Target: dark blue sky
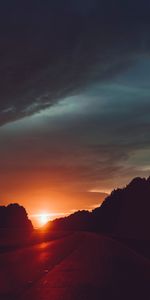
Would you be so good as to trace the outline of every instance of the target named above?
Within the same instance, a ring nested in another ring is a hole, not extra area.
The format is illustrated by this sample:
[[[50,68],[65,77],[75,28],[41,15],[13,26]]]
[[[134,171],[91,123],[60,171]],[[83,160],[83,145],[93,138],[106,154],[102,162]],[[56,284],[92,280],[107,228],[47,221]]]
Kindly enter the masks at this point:
[[[93,1],[74,0],[32,1],[1,1],[0,8],[0,115],[0,166],[1,198],[4,203],[20,199],[29,211],[34,211],[34,205],[41,208],[41,197],[47,197],[44,205],[50,207],[47,203],[55,193],[56,210],[65,211],[80,208],[90,208],[100,202],[98,197],[94,198],[92,191],[109,191],[118,186],[126,184],[133,176],[148,176],[150,171],[150,34],[150,1]],[[60,204],[61,200],[58,195],[62,194],[64,198]],[[89,191],[92,197],[86,196]]]

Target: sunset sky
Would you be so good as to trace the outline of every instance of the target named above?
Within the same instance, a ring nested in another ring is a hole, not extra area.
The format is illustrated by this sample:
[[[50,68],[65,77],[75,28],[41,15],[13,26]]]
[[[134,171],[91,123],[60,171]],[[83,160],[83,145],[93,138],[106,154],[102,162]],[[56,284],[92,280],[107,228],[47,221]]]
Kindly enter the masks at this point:
[[[108,0],[47,0],[14,1],[5,0],[0,3],[0,160],[0,205],[16,202],[24,205],[30,215],[47,212],[59,215],[70,213],[78,209],[92,209],[101,203],[106,194],[116,187],[125,185],[133,176],[149,176],[150,172],[150,6],[150,0],[137,1],[129,0],[116,1]]]

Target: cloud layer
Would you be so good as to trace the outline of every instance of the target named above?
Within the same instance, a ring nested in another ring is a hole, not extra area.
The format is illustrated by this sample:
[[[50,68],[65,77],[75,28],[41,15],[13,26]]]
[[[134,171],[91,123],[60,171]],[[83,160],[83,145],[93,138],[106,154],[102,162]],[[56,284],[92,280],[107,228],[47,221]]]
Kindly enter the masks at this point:
[[[30,197],[41,206],[39,195],[57,196],[58,192],[63,196],[64,209],[75,209],[82,206],[87,208],[85,197],[78,196],[91,191],[108,191],[117,186],[123,185],[135,175],[147,176],[150,170],[150,162],[149,158],[150,144],[149,132],[150,128],[150,88],[149,84],[150,72],[150,24],[149,20],[150,8],[149,1],[121,1],[71,1],[67,0],[43,1],[32,1],[23,3],[6,1],[0,6],[1,40],[0,72],[1,76],[0,87],[0,166],[1,198],[6,198],[11,201],[12,197]],[[88,207],[97,204],[97,199],[87,196]],[[26,205],[31,206],[27,200]]]
[[[149,33],[150,28],[149,19],[149,5],[148,1],[144,0],[143,3],[135,1],[112,1],[71,1],[61,0],[53,1],[33,1],[21,3],[14,1],[13,4],[7,1],[1,5],[0,17],[1,21],[1,48],[0,71],[1,76],[0,87],[0,96],[1,100],[0,105],[0,123],[2,124],[32,114],[56,103],[66,96],[76,94],[86,86],[96,81],[103,81],[108,80],[124,70],[137,60],[140,55],[149,54],[149,48],[150,44]]]

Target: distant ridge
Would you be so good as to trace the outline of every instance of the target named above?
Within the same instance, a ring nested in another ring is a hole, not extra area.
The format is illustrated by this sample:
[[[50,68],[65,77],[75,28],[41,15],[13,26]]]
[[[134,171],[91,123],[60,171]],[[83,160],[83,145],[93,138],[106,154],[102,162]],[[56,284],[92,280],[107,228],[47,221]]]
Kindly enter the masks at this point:
[[[101,206],[95,209],[91,212],[87,211],[79,211],[67,217],[55,220],[50,222],[47,226],[48,228],[52,228],[56,230],[81,230],[98,232],[105,233],[127,238],[144,239],[150,239],[150,176],[148,179],[136,177],[124,188],[119,188],[113,191],[104,201]]]

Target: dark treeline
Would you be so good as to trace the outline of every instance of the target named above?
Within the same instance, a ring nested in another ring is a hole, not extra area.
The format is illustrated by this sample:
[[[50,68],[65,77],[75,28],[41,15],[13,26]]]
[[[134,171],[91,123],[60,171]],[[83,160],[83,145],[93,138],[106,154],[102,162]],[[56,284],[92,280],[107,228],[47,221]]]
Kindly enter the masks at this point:
[[[28,218],[25,208],[17,204],[11,204],[7,206],[0,206],[0,228],[13,229],[19,229],[32,230],[33,228],[31,221]]]
[[[45,226],[49,230],[58,230],[65,231],[63,230],[78,231],[89,231],[114,235],[121,237],[146,239],[150,239],[150,216],[149,218],[150,210],[150,178],[146,179],[137,177],[130,182],[125,188],[114,190],[104,201],[101,206],[95,209],[91,212],[85,210],[76,212],[67,217],[61,218],[50,222]],[[11,204],[7,206],[0,206],[0,228],[9,228],[26,229],[31,230],[33,227],[31,222],[28,218],[26,210],[21,206],[17,204]]]
[[[115,190],[106,198],[101,206],[95,209],[91,212],[87,211],[79,211],[67,217],[54,220],[50,222],[47,226],[52,229],[59,230],[84,230],[104,233],[127,237],[144,239],[150,238],[150,219],[149,215],[150,211],[150,178],[146,179],[137,177],[130,182],[125,188]]]

